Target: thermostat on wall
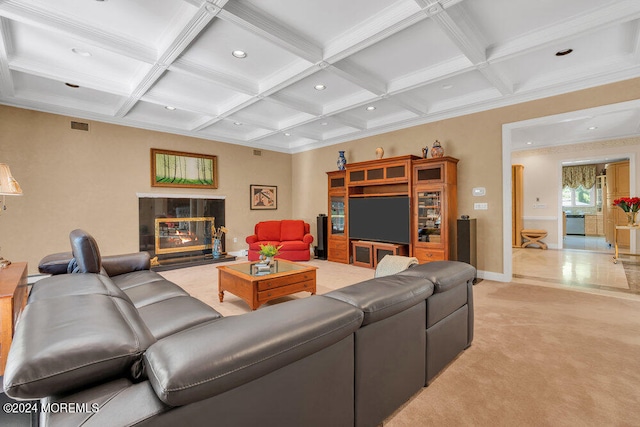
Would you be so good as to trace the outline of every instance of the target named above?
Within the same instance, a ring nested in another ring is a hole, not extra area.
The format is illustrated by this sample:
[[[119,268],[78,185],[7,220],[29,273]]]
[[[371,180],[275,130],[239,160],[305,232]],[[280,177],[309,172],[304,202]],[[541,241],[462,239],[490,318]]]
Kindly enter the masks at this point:
[[[486,193],[486,189],[483,187],[474,187],[472,191],[473,196],[484,196]]]

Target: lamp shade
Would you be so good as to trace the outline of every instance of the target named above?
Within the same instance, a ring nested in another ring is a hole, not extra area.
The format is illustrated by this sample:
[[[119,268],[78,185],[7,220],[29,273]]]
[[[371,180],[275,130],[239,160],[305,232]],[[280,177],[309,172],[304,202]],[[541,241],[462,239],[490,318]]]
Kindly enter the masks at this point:
[[[0,195],[22,195],[22,191],[18,183],[11,174],[10,167],[6,164],[0,162]]]

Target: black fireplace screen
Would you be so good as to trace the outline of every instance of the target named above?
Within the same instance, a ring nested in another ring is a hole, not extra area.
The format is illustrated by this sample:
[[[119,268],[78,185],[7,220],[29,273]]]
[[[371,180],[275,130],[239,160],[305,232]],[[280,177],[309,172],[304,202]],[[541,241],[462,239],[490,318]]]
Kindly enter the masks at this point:
[[[196,253],[210,254],[212,245],[212,234],[214,227],[225,225],[224,210],[224,199],[157,198],[139,198],[140,250],[149,252],[151,256],[167,257],[185,255],[192,255]]]

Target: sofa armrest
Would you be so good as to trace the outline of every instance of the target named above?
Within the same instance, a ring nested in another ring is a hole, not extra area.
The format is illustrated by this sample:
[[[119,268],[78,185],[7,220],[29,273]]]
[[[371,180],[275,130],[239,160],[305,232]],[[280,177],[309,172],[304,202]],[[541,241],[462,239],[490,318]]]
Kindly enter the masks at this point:
[[[141,270],[150,270],[150,256],[148,252],[138,252],[135,253],[116,255],[102,257],[102,266],[110,277]]]
[[[311,297],[269,307],[240,316],[231,316],[200,325],[162,339],[151,346],[145,353],[145,363],[150,382],[159,398],[168,405],[179,406],[209,398],[254,380],[339,342],[359,328],[363,319],[362,311],[340,301],[318,296]],[[292,321],[292,319],[304,319],[304,321]]]
[[[254,243],[258,241],[258,236],[254,234],[255,235],[251,235],[245,238],[246,242],[246,243],[250,244]]]
[[[309,244],[313,243],[314,239],[313,235],[309,234],[305,234],[303,237],[303,242]]]

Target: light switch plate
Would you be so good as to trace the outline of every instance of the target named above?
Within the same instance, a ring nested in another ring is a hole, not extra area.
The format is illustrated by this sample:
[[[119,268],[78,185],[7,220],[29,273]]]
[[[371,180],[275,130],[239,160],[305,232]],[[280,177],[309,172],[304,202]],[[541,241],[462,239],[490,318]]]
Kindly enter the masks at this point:
[[[488,203],[474,203],[474,210],[487,210],[488,208]]]

